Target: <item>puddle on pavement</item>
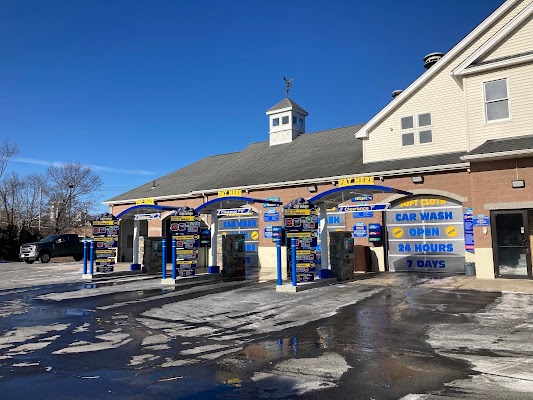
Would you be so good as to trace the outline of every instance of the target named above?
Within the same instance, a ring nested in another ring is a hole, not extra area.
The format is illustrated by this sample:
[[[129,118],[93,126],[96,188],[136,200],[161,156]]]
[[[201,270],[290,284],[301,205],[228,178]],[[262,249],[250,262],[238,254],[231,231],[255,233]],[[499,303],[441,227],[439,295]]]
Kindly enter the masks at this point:
[[[318,359],[325,354],[336,354],[343,358],[351,368],[341,376],[342,390],[334,385],[326,387],[328,398],[353,398],[346,394],[367,393],[377,399],[397,399],[410,393],[423,393],[443,389],[443,382],[450,382],[456,379],[464,379],[473,373],[466,362],[439,356],[425,341],[428,327],[435,323],[463,321],[464,316],[458,316],[457,311],[475,312],[496,299],[494,294],[476,295],[477,300],[464,304],[460,294],[441,292],[412,288],[406,292],[388,287],[382,292],[360,303],[343,308],[334,317],[311,323],[297,329],[291,329],[281,336],[248,345],[240,352],[217,363],[217,379],[219,383],[237,388],[245,398],[251,393],[261,393],[260,398],[280,398],[297,396],[309,398],[327,394],[320,389],[299,393],[301,383],[292,371],[289,375],[296,380],[292,389],[277,390],[271,381],[263,388],[261,381],[253,378],[260,372],[272,371],[270,379],[287,379],[280,371],[280,366],[288,360]],[[310,371],[301,371],[301,379],[305,380],[305,376]],[[432,308],[433,312],[426,312],[423,308]],[[326,365],[322,374],[328,375]]]

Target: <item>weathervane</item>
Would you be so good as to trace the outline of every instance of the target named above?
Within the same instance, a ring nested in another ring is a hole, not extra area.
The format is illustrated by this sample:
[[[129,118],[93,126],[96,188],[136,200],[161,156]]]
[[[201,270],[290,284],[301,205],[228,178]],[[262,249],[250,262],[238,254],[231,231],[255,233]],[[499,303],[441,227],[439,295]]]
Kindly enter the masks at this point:
[[[295,79],[287,79],[287,78],[283,76],[283,78],[286,84],[286,89],[285,87],[286,93],[287,98],[288,96],[289,91],[293,84],[292,85],[292,81]]]

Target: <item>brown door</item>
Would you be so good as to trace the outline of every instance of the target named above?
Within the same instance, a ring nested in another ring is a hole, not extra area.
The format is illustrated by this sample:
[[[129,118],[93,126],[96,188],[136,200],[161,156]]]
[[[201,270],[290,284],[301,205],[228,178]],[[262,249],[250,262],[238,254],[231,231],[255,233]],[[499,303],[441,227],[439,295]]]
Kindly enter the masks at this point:
[[[495,269],[496,276],[508,278],[514,277],[519,278],[527,278],[531,279],[531,257],[529,219],[527,210],[514,210],[512,211],[495,211],[491,213]]]

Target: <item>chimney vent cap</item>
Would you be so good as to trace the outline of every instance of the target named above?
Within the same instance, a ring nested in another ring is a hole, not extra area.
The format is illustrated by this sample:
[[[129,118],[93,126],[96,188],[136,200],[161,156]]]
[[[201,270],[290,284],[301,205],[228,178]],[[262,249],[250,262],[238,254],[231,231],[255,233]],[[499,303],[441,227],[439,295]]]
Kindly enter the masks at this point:
[[[432,52],[434,53],[430,53],[423,57],[424,65],[425,68],[428,69],[432,66],[444,56],[444,53],[438,52]]]
[[[392,93],[392,97],[395,98],[403,92],[403,90],[394,90]]]

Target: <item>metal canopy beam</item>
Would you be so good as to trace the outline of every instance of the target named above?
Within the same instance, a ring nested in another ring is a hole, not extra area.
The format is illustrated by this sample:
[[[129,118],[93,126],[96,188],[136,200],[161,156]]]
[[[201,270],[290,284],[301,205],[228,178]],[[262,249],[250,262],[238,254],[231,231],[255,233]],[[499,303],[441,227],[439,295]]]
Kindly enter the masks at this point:
[[[123,211],[115,217],[118,219],[134,219],[134,216],[140,214],[147,214],[159,211],[159,212],[168,211],[174,211],[179,207],[173,206],[167,206],[155,205],[143,204],[139,205],[133,206]]]
[[[348,186],[336,188],[330,190],[319,194],[309,199],[310,202],[317,206],[324,204],[328,206],[336,206],[358,195],[381,193],[396,193],[408,196],[413,196],[413,193],[406,191],[385,186],[375,185],[351,185],[353,186]]]
[[[214,211],[219,209],[234,208],[240,207],[247,204],[258,203],[275,204],[276,206],[280,206],[284,203],[278,201],[268,200],[248,197],[234,196],[225,197],[217,198],[203,204],[197,208],[196,207],[196,212],[200,214],[210,214]]]

